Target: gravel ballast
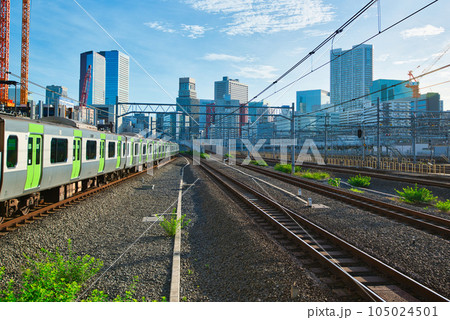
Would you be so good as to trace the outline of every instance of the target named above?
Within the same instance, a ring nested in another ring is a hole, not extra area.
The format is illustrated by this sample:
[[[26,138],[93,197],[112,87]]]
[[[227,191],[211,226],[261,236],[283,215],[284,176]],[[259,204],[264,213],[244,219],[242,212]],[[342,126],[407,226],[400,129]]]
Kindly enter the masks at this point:
[[[176,206],[181,168],[186,164],[185,159],[179,158],[174,162],[156,170],[154,176],[144,174],[98,194],[76,205],[60,210],[46,218],[10,233],[0,239],[0,265],[6,267],[8,276],[17,279],[25,260],[23,253],[32,256],[44,248],[50,250],[67,247],[67,239],[72,239],[74,252],[79,255],[88,254],[105,262],[97,277],[90,280],[90,284],[99,279],[90,289],[101,289],[113,299],[118,294],[123,295],[132,283],[134,275],[139,277],[135,297],[139,300],[143,295],[149,300],[159,300],[169,296],[173,246],[173,238],[169,238],[158,224],[143,221],[144,217],[171,211]],[[192,222],[182,231],[181,292],[181,301],[338,301],[335,295],[312,275],[301,267],[295,259],[265,234],[237,204],[233,203],[198,167],[190,165],[185,170],[182,212]],[[291,290],[293,286],[299,290],[300,295],[292,299]],[[201,179],[193,184],[197,178]]]
[[[153,171],[155,176],[143,174],[111,188],[68,208],[60,210],[44,219],[10,233],[0,239],[0,265],[5,266],[9,275],[16,278],[25,261],[23,253],[31,256],[37,253],[43,248],[53,251],[56,247],[67,248],[67,239],[72,239],[74,252],[79,255],[88,254],[103,261],[104,266],[91,283],[100,275],[104,274],[92,288],[103,290],[112,298],[119,294],[123,296],[132,283],[134,275],[139,277],[135,296],[139,299],[144,296],[151,300],[161,300],[163,296],[169,296],[173,243],[173,239],[166,236],[164,231],[157,223],[143,222],[143,218],[172,209],[176,204],[180,168],[186,163],[182,158]]]
[[[325,204],[328,208],[321,209],[312,209],[305,207],[304,203],[292,197],[265,184],[257,183],[252,179],[237,172],[231,168],[217,162],[210,162],[215,166],[221,168],[227,175],[238,178],[260,191],[271,196],[278,201],[334,233],[393,267],[435,290],[446,297],[450,297],[450,285],[446,279],[450,279],[450,271],[448,267],[448,262],[450,258],[450,246],[447,240],[438,237],[386,218],[316,194],[304,189],[302,197],[304,199],[311,197],[314,204]],[[263,179],[296,195],[299,188],[263,175],[242,167],[234,167],[252,175]]]

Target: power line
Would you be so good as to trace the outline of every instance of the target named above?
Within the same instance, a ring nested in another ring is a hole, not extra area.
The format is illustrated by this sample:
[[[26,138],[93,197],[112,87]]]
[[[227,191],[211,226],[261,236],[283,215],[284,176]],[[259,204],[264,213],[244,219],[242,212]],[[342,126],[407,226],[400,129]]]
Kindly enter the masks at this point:
[[[285,89],[290,86],[294,83],[300,80],[322,68],[338,58],[343,56],[351,52],[367,42],[373,39],[394,27],[406,20],[417,14],[438,1],[440,0],[435,0],[420,8],[412,13],[392,24],[388,27],[380,31],[359,44],[330,60],[309,72],[297,79],[275,92],[264,98],[263,100],[268,98],[273,95]],[[378,0],[370,2],[359,11],[351,18],[332,34],[326,39],[318,46],[306,56],[298,62],[281,76],[250,100],[247,104],[255,99],[274,85],[281,79],[296,68],[302,63],[315,53],[318,49],[322,48],[328,41],[333,41],[335,36],[343,31],[342,27],[345,26],[346,27],[355,20],[357,15],[359,16],[371,6]],[[240,107],[235,110],[229,114],[230,116],[242,107]],[[221,120],[228,116],[223,116],[218,120]]]

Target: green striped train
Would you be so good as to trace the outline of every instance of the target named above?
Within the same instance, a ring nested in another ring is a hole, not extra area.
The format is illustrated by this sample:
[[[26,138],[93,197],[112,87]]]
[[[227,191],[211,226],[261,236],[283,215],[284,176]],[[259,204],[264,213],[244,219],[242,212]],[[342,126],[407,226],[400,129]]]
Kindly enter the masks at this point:
[[[139,135],[115,134],[102,132],[86,127],[75,126],[74,122],[62,119],[55,122],[39,121],[0,115],[0,164],[1,168],[0,183],[0,222],[6,218],[18,213],[25,214],[42,200],[49,201],[60,201],[88,188],[106,183],[117,179],[129,173],[141,171],[154,164],[178,153],[178,144],[162,140],[146,138]]]

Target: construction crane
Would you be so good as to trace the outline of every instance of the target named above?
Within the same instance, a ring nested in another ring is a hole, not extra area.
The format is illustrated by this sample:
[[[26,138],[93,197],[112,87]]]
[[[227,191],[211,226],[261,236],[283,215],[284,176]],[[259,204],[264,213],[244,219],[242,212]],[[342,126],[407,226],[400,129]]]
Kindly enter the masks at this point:
[[[414,76],[412,72],[412,70],[410,70],[408,74],[409,76],[409,84],[408,82],[405,86],[412,89],[413,93],[413,98],[419,98],[420,96],[419,87],[419,83]]]
[[[81,109],[87,105],[88,95],[88,91],[91,79],[91,65],[89,65],[86,73],[84,78],[81,95],[80,104],[80,109]]]
[[[21,60],[21,80],[20,103],[22,105],[26,105],[28,101],[28,78],[29,56],[29,44],[30,22],[30,0],[23,0],[22,11],[22,37]]]
[[[10,22],[10,0],[1,0],[0,5],[0,81],[7,81],[8,79],[7,71],[9,70],[9,44]],[[0,84],[0,103],[7,104],[8,100],[8,86],[5,82],[4,84]]]

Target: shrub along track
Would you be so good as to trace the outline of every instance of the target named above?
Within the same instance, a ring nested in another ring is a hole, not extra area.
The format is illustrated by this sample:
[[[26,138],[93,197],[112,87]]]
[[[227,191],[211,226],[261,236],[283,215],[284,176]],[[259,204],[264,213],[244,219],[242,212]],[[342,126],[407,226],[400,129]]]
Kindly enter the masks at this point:
[[[242,201],[252,211],[258,213],[279,232],[292,241],[288,246],[295,250],[299,256],[307,254],[336,276],[355,292],[356,292],[366,301],[448,301],[446,298],[369,255],[304,218],[287,208],[275,202],[244,184],[228,176],[227,177],[203,162],[202,168]],[[312,267],[311,271],[319,275],[324,273],[323,268]],[[337,282],[333,281],[331,285],[335,287]]]
[[[290,175],[280,172],[276,172],[269,169],[265,169],[251,165],[244,166],[251,170],[288,183],[326,196],[361,208],[387,217],[396,219],[413,226],[419,229],[424,230],[448,239],[450,238],[450,220],[427,214],[414,210],[400,206],[377,200],[340,189]]]
[[[317,170],[321,170],[354,175],[361,174],[375,178],[415,184],[425,185],[446,188],[450,188],[450,177],[442,175],[431,175],[399,173],[393,173],[375,169],[365,168],[344,167],[335,165],[320,165],[312,163],[304,163],[300,166],[303,168],[308,168]],[[279,163],[279,160],[268,158],[262,158],[268,163],[274,164]]]
[[[75,205],[81,201],[100,192],[118,184],[147,172],[149,168],[138,172],[130,174],[124,177],[101,186],[92,188],[55,203],[41,203],[33,210],[27,214],[15,218],[7,219],[2,223],[0,225],[0,236],[4,236],[9,232],[16,230],[17,228],[25,226],[37,220],[40,220],[55,212],[60,209],[70,206]],[[174,161],[177,157],[173,157],[168,163]],[[157,167],[159,165],[153,165],[152,169]]]

